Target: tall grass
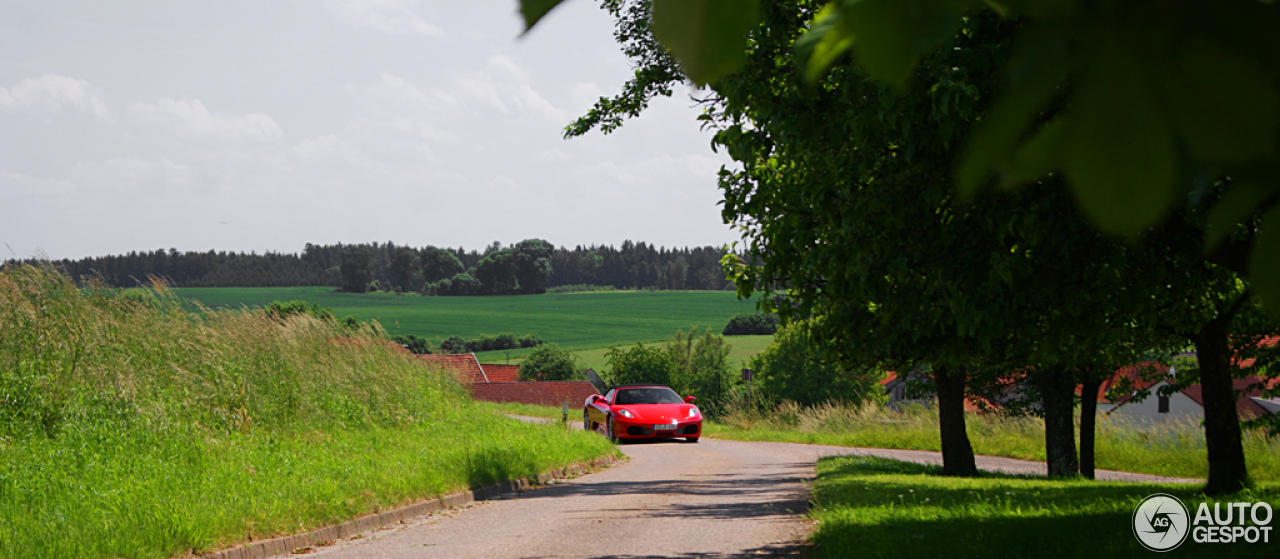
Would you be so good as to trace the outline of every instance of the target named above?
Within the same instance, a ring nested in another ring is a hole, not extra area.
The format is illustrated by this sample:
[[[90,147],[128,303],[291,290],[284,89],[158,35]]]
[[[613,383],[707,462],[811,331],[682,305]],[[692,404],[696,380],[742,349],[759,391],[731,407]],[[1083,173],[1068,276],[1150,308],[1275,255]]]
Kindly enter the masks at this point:
[[[806,408],[787,402],[766,413],[739,410],[706,429],[709,436],[742,440],[767,440],[884,448],[940,450],[938,419],[934,410],[921,406],[910,406],[898,411],[873,403],[860,406],[829,404]],[[1208,470],[1204,436],[1197,420],[1178,420],[1146,424],[1119,417],[1099,415],[1096,431],[1096,464],[1098,468],[1180,477],[1206,478]],[[1045,459],[1043,422],[1037,418],[1004,416],[996,414],[967,414],[966,426],[975,453],[1041,461]],[[1258,431],[1248,431],[1243,438],[1250,475],[1257,481],[1280,481],[1280,442]]]
[[[399,352],[375,326],[358,333],[341,333],[330,323],[299,314],[282,320],[262,312],[188,312],[162,287],[125,297],[106,289],[80,288],[54,271],[26,266],[0,270],[0,557],[168,557],[299,530],[385,507],[597,456],[612,449],[600,438],[551,427],[523,424],[476,409],[453,378]]]

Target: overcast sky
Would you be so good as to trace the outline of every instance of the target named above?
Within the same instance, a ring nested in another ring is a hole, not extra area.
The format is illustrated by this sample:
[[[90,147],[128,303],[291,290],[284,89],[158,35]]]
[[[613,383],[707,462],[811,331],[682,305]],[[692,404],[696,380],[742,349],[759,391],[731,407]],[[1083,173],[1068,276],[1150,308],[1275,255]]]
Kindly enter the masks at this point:
[[[537,236],[558,245],[618,244],[626,238],[668,246],[720,245],[737,239],[720,218],[715,174],[728,159],[709,148],[710,133],[699,131],[687,90],[657,102],[645,115],[612,134],[562,140],[563,127],[602,95],[614,95],[632,70],[612,39],[612,22],[593,0],[568,0],[523,39],[515,0],[347,0],[91,1],[22,0],[0,3],[0,228],[1,258],[44,255],[57,259],[157,249],[301,252],[304,243],[386,242],[481,249],[495,240],[506,244]]]

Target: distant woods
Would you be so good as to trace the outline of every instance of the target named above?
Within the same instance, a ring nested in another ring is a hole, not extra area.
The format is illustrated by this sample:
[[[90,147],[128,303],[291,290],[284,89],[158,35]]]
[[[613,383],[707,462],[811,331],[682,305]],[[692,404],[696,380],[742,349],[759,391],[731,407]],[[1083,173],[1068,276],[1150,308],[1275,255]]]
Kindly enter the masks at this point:
[[[504,247],[497,241],[482,251],[427,246],[419,248],[391,243],[316,245],[308,243],[301,254],[281,253],[181,252],[171,249],[51,262],[74,278],[95,277],[114,287],[133,287],[145,282],[150,275],[163,278],[174,287],[258,287],[331,286],[354,292],[379,291],[415,292],[436,295],[466,295],[539,293],[554,287],[579,285],[595,288],[681,290],[721,290],[729,287],[720,262],[725,251],[715,247],[672,249],[627,240],[621,246],[555,247],[545,240],[532,239]]]

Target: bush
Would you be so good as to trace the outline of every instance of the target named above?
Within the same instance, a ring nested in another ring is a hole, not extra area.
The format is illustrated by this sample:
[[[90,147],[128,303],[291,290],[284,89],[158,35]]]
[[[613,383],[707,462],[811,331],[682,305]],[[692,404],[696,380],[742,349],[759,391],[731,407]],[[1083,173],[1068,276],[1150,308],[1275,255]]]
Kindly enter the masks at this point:
[[[744,313],[732,316],[722,333],[726,336],[743,335],[773,335],[777,330],[779,319],[776,314],[758,313]]]
[[[755,382],[765,400],[776,404],[789,400],[805,407],[834,401],[855,405],[883,397],[878,381],[884,376],[879,370],[846,370],[835,364],[822,361],[817,356],[821,353],[811,346],[802,323],[781,329],[771,345],[751,359],[750,366],[754,371]]]
[[[679,373],[676,363],[669,352],[659,347],[639,344],[629,349],[611,348],[606,355],[609,372],[606,382],[616,385],[639,383],[650,383],[670,386]]]
[[[715,334],[708,328],[701,335],[693,328],[688,333],[679,330],[663,347],[676,365],[677,374],[672,380],[671,387],[682,395],[694,395],[701,410],[707,415],[716,416],[723,412],[733,386],[733,377],[728,359],[731,347],[721,335]]]
[[[393,340],[415,354],[432,354],[430,343],[426,338],[419,338],[413,335],[396,335]]]
[[[454,354],[467,353],[467,342],[460,337],[456,336],[453,336],[441,341],[439,345],[440,350],[445,353]]]
[[[305,315],[310,316],[319,320],[332,322],[335,318],[331,310],[326,307],[321,306],[313,302],[293,300],[285,302],[278,301],[274,301],[263,310],[278,320],[283,320],[291,316],[298,315]]]
[[[520,366],[519,378],[523,381],[548,381],[581,380],[576,355],[553,344],[545,344],[540,346],[528,355],[522,362]]]

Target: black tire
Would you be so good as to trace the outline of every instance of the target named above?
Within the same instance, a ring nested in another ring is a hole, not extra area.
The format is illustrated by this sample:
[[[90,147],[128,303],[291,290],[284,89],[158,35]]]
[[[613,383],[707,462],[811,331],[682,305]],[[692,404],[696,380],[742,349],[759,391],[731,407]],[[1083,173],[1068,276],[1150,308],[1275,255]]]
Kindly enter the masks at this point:
[[[616,436],[612,419],[611,415],[607,420],[607,426],[606,424],[607,434],[608,440],[616,444],[620,442],[619,438]]]
[[[584,410],[583,419],[583,430],[589,432],[593,431],[589,416],[588,410]]]
[[[699,441],[699,437],[686,437],[685,440],[689,443],[696,443]]]

